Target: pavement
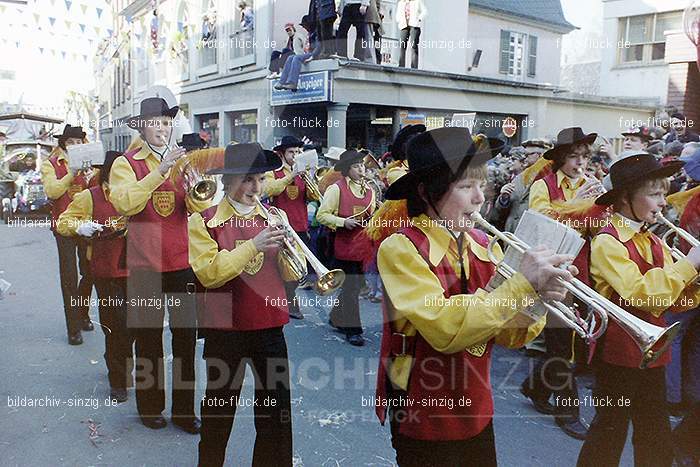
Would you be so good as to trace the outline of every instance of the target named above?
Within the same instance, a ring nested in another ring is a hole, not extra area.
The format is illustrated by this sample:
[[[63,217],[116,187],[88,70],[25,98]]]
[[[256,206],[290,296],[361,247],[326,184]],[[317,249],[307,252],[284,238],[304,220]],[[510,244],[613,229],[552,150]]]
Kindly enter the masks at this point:
[[[45,226],[0,226],[0,278],[13,284],[0,304],[0,343],[5,350],[0,352],[0,464],[8,466],[196,466],[198,437],[183,432],[171,426],[154,432],[138,422],[132,389],[127,402],[113,407],[107,403],[109,388],[103,356],[104,342],[102,331],[85,332],[83,346],[67,345],[59,282],[57,254],[54,238]],[[326,324],[330,303],[324,296],[318,304],[311,291],[299,291],[305,320],[294,320],[285,328],[291,366],[295,466],[387,466],[396,465],[388,427],[381,427],[367,403],[374,395],[381,327],[381,307],[362,299],[361,306],[367,344],[362,348],[352,347]],[[582,443],[565,435],[550,417],[538,414],[517,389],[535,362],[519,351],[496,348],[493,358],[492,381],[496,411],[494,420],[498,458],[500,466],[574,466]],[[250,466],[255,432],[251,407],[239,408],[228,447],[226,466]],[[197,342],[197,400],[203,398],[205,367],[201,356],[203,341]],[[252,399],[252,374],[248,374],[242,398]],[[632,465],[631,444],[628,440],[621,465]],[[590,379],[580,379],[581,397],[590,395]],[[163,342],[168,361],[172,359],[168,330]],[[583,417],[590,422],[593,416],[593,407],[583,407]],[[17,406],[18,398],[21,403],[31,400],[42,407]],[[90,310],[91,317],[97,321],[97,309]]]

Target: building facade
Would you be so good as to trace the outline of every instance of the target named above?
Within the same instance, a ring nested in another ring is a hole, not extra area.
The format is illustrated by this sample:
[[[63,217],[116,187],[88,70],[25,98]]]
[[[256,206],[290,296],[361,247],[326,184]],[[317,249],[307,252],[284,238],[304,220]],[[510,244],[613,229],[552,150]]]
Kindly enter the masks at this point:
[[[562,127],[576,124],[612,137],[620,133],[620,115],[626,121],[646,120],[655,112],[652,106],[624,104],[613,99],[583,98],[564,93],[559,87],[559,40],[574,27],[563,17],[559,0],[536,1],[542,12],[523,9],[524,1],[453,0],[424,0],[429,11],[422,27],[419,69],[398,68],[397,0],[382,1],[383,24],[382,63],[377,65],[337,59],[315,60],[303,66],[298,92],[274,90],[275,81],[267,80],[270,53],[286,42],[284,24],[299,21],[308,9],[308,0],[247,0],[245,12],[238,7],[240,2],[165,0],[154,10],[152,1],[139,0],[124,5],[123,0],[113,0],[119,10],[115,25],[120,39],[109,43],[102,55],[111,61],[101,72],[100,102],[105,118],[115,123],[102,137],[108,147],[124,149],[132,132],[118,124],[138,110],[138,104],[151,85],[167,85],[175,94],[193,129],[205,131],[214,146],[234,141],[259,141],[269,146],[286,134],[305,136],[324,146],[366,147],[378,153],[385,150],[397,130],[404,124],[421,121],[431,128],[451,123],[455,113],[474,123],[478,132],[501,125],[508,116],[516,120],[517,128],[511,142],[516,143],[530,137],[552,137]]]

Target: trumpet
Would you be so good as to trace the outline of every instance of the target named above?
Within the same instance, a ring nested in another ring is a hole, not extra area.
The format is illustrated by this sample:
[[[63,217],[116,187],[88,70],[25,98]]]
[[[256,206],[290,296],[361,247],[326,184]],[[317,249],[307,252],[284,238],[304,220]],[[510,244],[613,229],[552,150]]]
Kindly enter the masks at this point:
[[[299,173],[299,175],[305,183],[306,188],[309,192],[311,198],[321,201],[322,197],[318,184],[318,180],[317,176],[311,177],[307,169]]]
[[[321,263],[299,237],[288,222],[281,213],[279,209],[274,207],[266,208],[262,203],[259,198],[255,197],[256,203],[259,209],[267,215],[269,226],[276,226],[285,230],[285,234],[283,246],[280,252],[284,261],[288,264],[297,280],[301,280],[308,275],[307,260],[318,276],[318,280],[314,284],[314,290],[320,295],[328,295],[341,287],[345,279],[345,273],[339,269],[330,270]],[[298,254],[297,247],[303,251],[303,257]]]
[[[591,311],[600,318],[601,324],[597,331],[590,326],[580,329],[587,335],[589,340],[599,337],[606,329],[608,320],[612,318],[634,341],[641,350],[642,358],[639,367],[643,369],[655,361],[665,352],[679,330],[679,322],[665,328],[653,325],[635,316],[603,297],[594,290],[578,279],[574,279],[570,282],[559,279],[562,285],[575,297],[588,306]],[[496,264],[500,273],[507,279],[517,272],[510,266],[502,262],[494,261],[492,250],[495,241],[500,240],[519,253],[524,253],[531,247],[511,233],[504,233],[483,219],[479,213],[475,212],[471,216],[472,222],[481,226],[494,236],[489,245],[489,258]],[[548,311],[554,311],[557,316],[563,319],[565,324],[581,335],[578,329],[583,324],[575,313],[559,301],[552,304],[544,304]],[[571,320],[572,313],[577,320]]]
[[[659,213],[656,216],[657,221],[667,226],[669,229],[662,237],[662,241],[668,245],[671,251],[673,257],[677,260],[684,258],[686,255],[677,247],[669,244],[669,239],[674,235],[681,239],[686,241],[691,247],[695,247],[700,246],[700,241],[684,229],[675,225]]]
[[[361,219],[367,214],[371,214],[379,208],[381,201],[382,191],[376,181],[368,177],[363,177],[360,181],[360,192],[363,197],[366,195],[367,191],[371,189],[374,193],[374,201],[370,203],[361,211],[348,217],[350,219]]]

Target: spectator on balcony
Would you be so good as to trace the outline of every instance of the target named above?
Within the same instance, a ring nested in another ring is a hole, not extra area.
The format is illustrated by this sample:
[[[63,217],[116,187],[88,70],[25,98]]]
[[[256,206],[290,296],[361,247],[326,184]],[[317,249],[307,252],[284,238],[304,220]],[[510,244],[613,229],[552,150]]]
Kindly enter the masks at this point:
[[[366,16],[366,22],[370,25],[371,40],[373,41],[371,47],[374,51],[377,65],[382,63],[381,48],[381,40],[383,33],[382,21],[384,16],[381,12],[381,0],[371,0]],[[362,53],[361,47],[362,45],[361,41],[356,38],[355,45],[355,56],[360,56]]]
[[[348,32],[351,26],[354,26],[356,30],[356,41],[360,42],[360,47],[355,47],[359,54],[359,57],[353,57],[364,62],[374,63],[375,59],[373,50],[371,26],[368,21],[368,14],[371,0],[340,0],[341,19],[337,35],[337,56],[340,58],[347,58],[347,42]]]
[[[336,53],[335,40],[333,26],[337,17],[335,0],[310,0],[309,9],[308,14],[316,26],[316,32],[321,45],[321,50],[319,55],[319,59],[327,58]]]
[[[269,68],[271,74],[266,78],[271,79],[275,79],[280,77],[280,72],[283,68],[289,56],[303,54],[306,40],[304,34],[298,33],[293,23],[287,23],[285,26],[285,31],[289,37],[285,47],[280,51],[276,50],[272,52]]]
[[[240,27],[241,31],[246,31],[254,29],[254,13],[253,8],[249,6],[245,0],[241,0],[238,4],[238,7],[241,12],[240,21]]]
[[[400,31],[400,50],[399,67],[405,67],[406,51],[409,39],[412,45],[411,68],[418,68],[418,63],[419,49],[421,30],[427,11],[423,0],[400,0],[397,7],[396,19],[398,23]]]
[[[305,15],[300,24],[305,30],[309,32],[309,51],[301,54],[296,54],[288,58],[284,66],[279,83],[273,87],[279,91],[285,89],[293,91],[297,91],[300,72],[303,64],[309,62],[320,55],[321,45],[316,33],[314,32],[315,24],[309,15]]]

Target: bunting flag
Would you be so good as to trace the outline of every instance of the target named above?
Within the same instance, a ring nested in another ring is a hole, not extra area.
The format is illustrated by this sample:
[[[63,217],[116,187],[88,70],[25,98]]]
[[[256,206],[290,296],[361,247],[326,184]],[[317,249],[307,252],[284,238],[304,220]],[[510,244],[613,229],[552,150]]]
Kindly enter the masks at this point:
[[[65,2],[66,7],[67,11],[70,11],[70,8],[72,4],[72,1],[68,0],[64,0]]]
[[[4,13],[6,8],[4,5],[0,5],[0,13]]]
[[[55,6],[55,4],[56,0],[50,0],[51,5],[54,6]]]
[[[48,18],[52,27],[53,27],[56,20],[56,18],[52,17],[50,17]]]
[[[100,8],[96,8],[96,12],[99,20],[100,17],[101,19],[101,15],[103,11],[104,10]]]
[[[84,14],[85,14],[87,9],[87,5],[81,4],[80,7],[81,5],[81,9],[83,13]]]
[[[67,29],[70,30],[72,23],[71,21],[65,20],[65,24]]]
[[[36,13],[33,14],[35,20],[35,24],[36,22],[38,25],[39,21],[40,15]]]
[[[87,55],[83,55],[83,58],[84,62],[88,62],[87,61],[88,56]]]
[[[79,24],[82,34],[83,33],[85,32],[85,26],[86,28],[85,24]]]
[[[43,56],[44,49],[43,47],[39,47],[40,52]]]
[[[107,35],[111,37],[113,30],[111,29],[107,29]]]
[[[61,51],[62,57],[65,61],[66,53],[65,51]]]
[[[99,37],[101,30],[101,28],[96,26],[94,28],[96,32],[96,33]]]

